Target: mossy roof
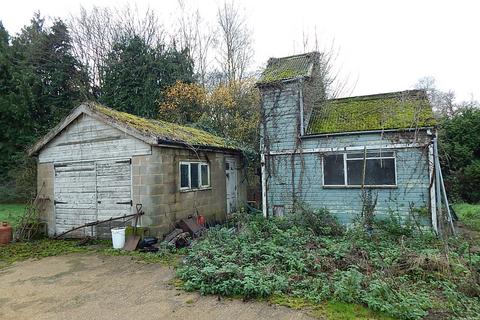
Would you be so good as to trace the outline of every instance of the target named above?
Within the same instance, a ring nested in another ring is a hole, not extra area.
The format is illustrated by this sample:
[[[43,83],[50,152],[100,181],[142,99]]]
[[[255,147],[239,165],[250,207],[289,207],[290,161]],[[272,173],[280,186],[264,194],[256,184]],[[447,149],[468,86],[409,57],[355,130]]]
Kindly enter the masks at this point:
[[[259,85],[263,85],[281,81],[288,80],[300,77],[306,77],[310,76],[315,61],[318,57],[316,52],[312,52],[303,54],[279,58],[270,58],[265,69],[257,83]]]
[[[188,146],[209,147],[234,150],[237,149],[234,143],[202,130],[165,121],[160,120],[148,119],[112,109],[97,103],[90,102],[86,105],[94,112],[100,113],[121,125],[128,127],[145,136],[156,138],[159,144],[164,143],[182,144]]]
[[[410,90],[406,91],[372,95],[327,100],[316,104],[314,106],[307,130],[307,134],[318,134],[348,132],[389,129],[402,129],[434,126],[436,123],[431,106],[424,91],[420,90]]]

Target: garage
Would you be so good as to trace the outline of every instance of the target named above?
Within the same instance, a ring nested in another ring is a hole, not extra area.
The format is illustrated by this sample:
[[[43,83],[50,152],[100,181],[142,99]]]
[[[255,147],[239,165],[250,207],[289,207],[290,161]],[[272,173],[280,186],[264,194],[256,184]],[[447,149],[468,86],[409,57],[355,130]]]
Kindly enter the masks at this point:
[[[131,184],[131,159],[122,159],[120,160],[86,161],[54,164],[55,175],[54,182],[54,190],[55,198],[54,202],[55,218],[55,233],[59,234],[77,226],[93,221],[106,219],[130,214],[132,209]],[[78,230],[76,234],[72,232],[72,236],[96,236],[98,230],[94,227]]]
[[[147,227],[151,235],[162,236],[168,233],[178,220],[200,213],[209,221],[221,221],[237,210],[246,199],[245,161],[241,150],[230,142],[201,130],[156,119],[143,118],[106,107],[94,102],[86,102],[77,107],[61,122],[29,149],[29,155],[37,157],[37,184],[38,196],[46,204],[38,216],[46,223],[49,236],[54,236],[93,221],[102,221],[135,213],[136,204],[141,204],[144,214],[137,224],[142,227]],[[124,224],[123,218],[94,227],[80,228],[76,232],[68,233],[68,237],[110,237],[110,228]]]

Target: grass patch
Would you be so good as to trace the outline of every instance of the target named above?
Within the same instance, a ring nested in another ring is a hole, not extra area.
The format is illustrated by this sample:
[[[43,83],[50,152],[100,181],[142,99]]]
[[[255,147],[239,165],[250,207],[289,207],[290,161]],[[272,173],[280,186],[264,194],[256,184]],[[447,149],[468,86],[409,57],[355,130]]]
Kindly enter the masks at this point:
[[[344,320],[393,320],[393,318],[383,314],[371,310],[361,305],[334,301],[328,301],[324,306],[324,308],[314,312],[314,316],[320,313],[320,315],[326,315],[327,319]]]
[[[87,252],[89,248],[77,245],[77,241],[57,240],[44,239],[32,242],[20,242],[0,247],[0,268],[5,267],[15,262],[31,259],[38,259],[46,257],[78,252]]]
[[[281,219],[266,219],[254,216],[240,216],[233,226],[211,228],[205,239],[194,244],[177,271],[178,277],[184,281],[183,288],[187,290],[197,290],[202,294],[209,294],[265,300],[297,309],[306,307],[333,319],[385,319],[389,317],[403,319],[421,319],[430,315],[441,314],[454,319],[475,318],[480,312],[480,253],[470,252],[469,245],[461,239],[452,239],[448,244],[449,250],[445,252],[445,244],[425,230],[421,231],[397,224],[394,220],[375,225],[373,236],[368,236],[362,227],[356,227],[343,233],[327,212],[303,213]]]
[[[171,266],[175,267],[181,262],[181,254],[164,247],[157,253],[145,253],[137,251],[130,252],[122,250],[117,250],[112,248],[111,241],[105,240],[98,240],[94,241],[89,245],[79,245],[78,240],[60,240],[44,239],[30,242],[21,242],[13,243],[9,245],[0,247],[0,269],[13,263],[30,259],[38,259],[51,256],[62,255],[72,253],[97,253],[112,256],[129,256],[137,262],[152,263],[159,263],[163,265]]]
[[[476,231],[480,231],[480,204],[472,204],[463,203],[459,204],[456,204],[453,206],[455,211],[459,217],[459,218],[463,223],[471,228]]]
[[[10,224],[15,228],[19,222],[21,217],[24,213],[25,208],[25,204],[0,204],[0,221],[6,221]]]

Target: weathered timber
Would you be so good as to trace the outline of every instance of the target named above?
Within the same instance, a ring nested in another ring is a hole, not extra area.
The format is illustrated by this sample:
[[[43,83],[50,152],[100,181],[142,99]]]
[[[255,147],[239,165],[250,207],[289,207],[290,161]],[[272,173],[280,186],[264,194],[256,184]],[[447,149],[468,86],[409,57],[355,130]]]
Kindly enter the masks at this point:
[[[69,230],[62,233],[54,237],[54,239],[58,239],[71,232],[82,228],[94,226],[105,223],[122,219],[131,218],[135,217],[136,216],[140,216],[144,214],[144,212],[140,212],[140,213],[131,214],[118,217],[112,217],[108,219],[99,221],[99,220],[86,223],[80,226],[74,227]],[[132,219],[127,219],[130,220]]]

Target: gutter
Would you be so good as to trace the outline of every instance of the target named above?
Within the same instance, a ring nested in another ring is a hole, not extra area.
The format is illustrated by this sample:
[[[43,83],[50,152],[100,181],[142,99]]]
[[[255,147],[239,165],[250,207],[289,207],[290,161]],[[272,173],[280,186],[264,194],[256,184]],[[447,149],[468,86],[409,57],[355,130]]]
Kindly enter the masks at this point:
[[[242,154],[242,150],[241,149],[237,149],[225,147],[208,146],[202,145],[192,145],[180,142],[176,142],[157,138],[157,143],[152,145],[158,147],[168,147],[173,148],[171,147],[184,148],[191,148],[191,147],[204,151],[220,152],[229,153],[233,153]]]
[[[389,132],[407,132],[419,130],[431,130],[435,128],[436,127],[430,126],[429,127],[407,128],[390,129],[378,130],[353,131],[343,132],[324,133],[320,134],[306,134],[301,137],[303,139],[320,137],[339,136],[347,135],[362,134],[382,133]]]

